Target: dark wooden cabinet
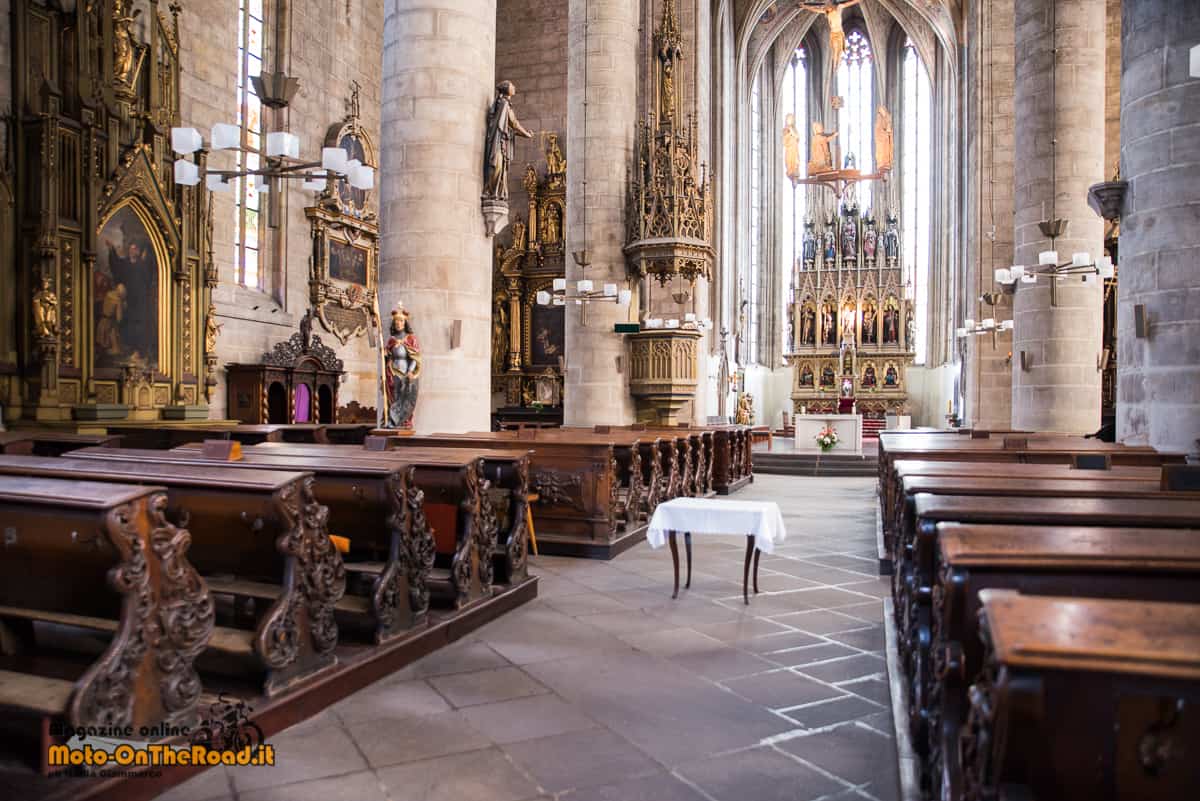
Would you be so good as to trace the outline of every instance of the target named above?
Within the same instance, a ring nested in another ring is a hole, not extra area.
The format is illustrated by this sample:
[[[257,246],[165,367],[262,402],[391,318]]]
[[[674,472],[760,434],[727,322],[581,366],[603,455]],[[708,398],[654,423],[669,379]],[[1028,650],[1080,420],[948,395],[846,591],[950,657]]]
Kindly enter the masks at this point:
[[[226,364],[227,382],[227,417],[249,424],[335,423],[338,404],[338,386],[342,371],[342,361],[314,335],[308,342],[301,333],[295,333],[288,341],[279,343],[257,364]]]

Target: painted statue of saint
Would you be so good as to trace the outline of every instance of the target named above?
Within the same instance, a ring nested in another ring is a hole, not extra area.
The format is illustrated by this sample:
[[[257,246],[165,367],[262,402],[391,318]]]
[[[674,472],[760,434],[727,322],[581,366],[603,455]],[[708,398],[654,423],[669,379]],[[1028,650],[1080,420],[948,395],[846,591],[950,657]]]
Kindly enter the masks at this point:
[[[835,236],[832,227],[825,229],[824,236],[824,257],[826,261],[830,262],[834,261],[836,252],[835,245]]]
[[[834,170],[835,168],[830,142],[838,135],[836,130],[828,133],[824,131],[820,122],[813,122],[810,143],[810,158],[808,168],[809,175],[813,175]]]
[[[782,134],[782,140],[786,174],[788,178],[794,181],[801,177],[800,170],[799,135],[795,123],[795,115],[790,113],[785,116],[785,124]]]
[[[863,250],[865,258],[869,261],[873,261],[875,257],[877,245],[877,233],[873,225],[868,225],[864,233],[863,244]]]
[[[811,221],[805,223],[802,241],[802,260],[806,263],[811,264],[815,259],[817,244],[813,228],[813,224]]]
[[[58,333],[58,299],[51,286],[51,280],[49,276],[42,276],[40,289],[33,296],[32,310],[34,327],[38,337],[42,339],[54,338]]]
[[[878,106],[874,129],[876,171],[891,169],[893,162],[893,128],[891,114],[884,106]]]
[[[895,217],[889,217],[887,224],[887,228],[883,234],[883,243],[885,255],[889,260],[894,260],[898,258],[899,250],[899,234]]]
[[[856,259],[857,255],[857,229],[855,221],[853,217],[847,216],[842,226],[841,239],[842,257],[844,261],[852,261]]]
[[[815,345],[815,311],[812,306],[806,305],[802,311],[801,334],[801,339],[800,341],[802,345]]]
[[[497,84],[497,96],[488,114],[484,159],[484,175],[483,198],[494,200],[507,200],[509,164],[513,154],[513,138],[517,135],[532,139],[533,135],[521,125],[512,108],[511,99],[516,93],[515,85],[510,81],[503,81]]]
[[[385,369],[386,393],[388,406],[386,423],[388,428],[411,428],[418,394],[421,369],[421,351],[419,342],[412,329],[408,312],[399,304],[392,312],[390,334],[385,347]]]

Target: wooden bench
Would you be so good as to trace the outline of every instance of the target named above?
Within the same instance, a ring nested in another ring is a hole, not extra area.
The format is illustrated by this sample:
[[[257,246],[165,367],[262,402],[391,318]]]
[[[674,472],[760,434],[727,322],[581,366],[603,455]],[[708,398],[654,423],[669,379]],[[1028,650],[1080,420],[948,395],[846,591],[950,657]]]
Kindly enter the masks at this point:
[[[1064,801],[1138,800],[1191,801],[1200,785],[1200,763],[1194,752],[1200,731],[1194,711],[1200,700],[1200,605],[1025,595],[991,588],[982,592],[981,634],[985,644],[984,668],[971,686],[967,722],[959,740],[965,799],[1042,798]]]
[[[598,432],[615,428],[675,439],[676,448],[676,460],[680,468],[680,477],[679,495],[694,497],[709,497],[716,492],[712,490],[713,476],[713,447],[714,433],[712,429],[687,426],[668,427],[664,426],[648,426],[641,423],[621,427],[595,426],[594,430]]]
[[[190,557],[213,593],[255,608],[253,631],[228,631],[206,654],[202,666],[218,670],[232,667],[260,675],[266,694],[273,695],[336,665],[334,652],[339,636],[333,611],[345,592],[345,573],[340,555],[328,540],[327,510],[314,498],[311,473],[299,471],[236,470],[220,465],[175,465],[160,459],[165,452],[95,448],[58,458],[0,456],[0,474],[161,485],[167,489],[167,514],[189,526],[192,539]]]
[[[201,425],[156,425],[134,426],[107,426],[108,434],[121,434],[123,447],[134,449],[150,449],[165,450],[184,444],[215,439],[233,440],[248,445],[269,441],[282,441],[284,426],[239,424],[225,426],[205,424]]]
[[[940,571],[932,595],[932,667],[929,686],[920,689],[925,704],[915,712],[926,720],[929,736],[927,770],[931,796],[957,798],[964,797],[957,749],[958,735],[966,719],[968,683],[982,670],[984,655],[978,629],[979,591],[991,588],[1016,590],[1026,594],[1146,600],[1182,603],[1200,603],[1200,530],[1026,527],[974,525],[939,524]]]
[[[40,430],[0,432],[0,453],[20,454],[44,456],[58,456],[82,447],[120,447],[122,437],[117,435],[78,434],[71,432],[63,432]]]
[[[390,438],[389,443],[402,452],[415,448],[450,448],[468,451],[495,449],[532,451],[529,482],[531,494],[537,494],[538,541],[541,552],[609,558],[644,537],[645,526],[640,517],[634,492],[637,486],[627,490],[622,504],[622,479],[633,483],[634,465],[645,469],[643,461],[634,460],[634,445],[625,446],[628,467],[623,472],[613,439],[594,436],[565,438],[545,435],[551,432],[539,430],[533,439],[534,432],[487,432]],[[646,446],[639,440],[629,436],[630,443],[635,442],[639,460]]]
[[[526,524],[530,490],[529,479],[530,452],[526,450],[470,449],[471,454],[482,459],[482,503],[485,528],[496,531],[492,552],[495,581],[508,584],[521,582],[527,577],[528,535]],[[427,448],[416,450],[396,451],[387,438],[374,438],[369,447],[349,445],[302,445],[290,443],[264,443],[253,447],[253,451],[274,454],[284,453],[321,459],[332,457],[343,459],[369,458],[416,464],[426,457],[442,460],[461,458],[465,449]],[[495,526],[490,522],[492,517],[498,518]],[[493,500],[493,491],[498,491],[498,496]]]
[[[166,521],[166,495],[162,487],[0,475],[0,651],[0,704],[2,723],[45,732],[47,718],[60,718],[72,727],[194,725],[201,687],[193,662],[206,646],[214,629],[214,605],[207,587],[189,563],[189,533]],[[52,660],[37,658],[38,625],[53,624],[91,633],[103,642],[103,653],[81,672],[58,657],[53,675],[29,669]],[[42,733],[40,758],[45,759],[47,741]]]

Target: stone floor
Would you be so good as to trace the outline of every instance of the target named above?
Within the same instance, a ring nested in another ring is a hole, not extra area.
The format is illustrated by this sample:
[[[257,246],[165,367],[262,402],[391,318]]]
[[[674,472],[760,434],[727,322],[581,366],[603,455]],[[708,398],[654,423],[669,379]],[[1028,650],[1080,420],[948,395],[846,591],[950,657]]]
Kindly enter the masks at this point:
[[[736,498],[777,500],[783,509],[790,539],[776,554],[762,559],[760,594],[745,608],[740,595],[742,538],[696,538],[693,588],[672,602],[670,552],[641,545],[610,562],[544,557],[534,559],[541,582],[538,600],[273,738],[280,764],[274,768],[213,769],[160,797],[166,801],[236,798],[240,801],[517,801],[554,798],[569,801],[799,801],[811,799],[897,799],[898,783],[881,620],[886,584],[875,573],[874,480],[761,476]]]

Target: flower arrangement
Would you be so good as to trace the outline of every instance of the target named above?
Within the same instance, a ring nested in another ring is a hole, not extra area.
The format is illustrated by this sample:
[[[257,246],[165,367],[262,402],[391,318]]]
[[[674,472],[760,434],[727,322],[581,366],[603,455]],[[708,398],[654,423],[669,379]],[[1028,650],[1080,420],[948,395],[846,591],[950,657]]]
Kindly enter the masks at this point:
[[[839,438],[836,430],[828,424],[815,435],[815,440],[822,452],[828,452],[838,444]]]

